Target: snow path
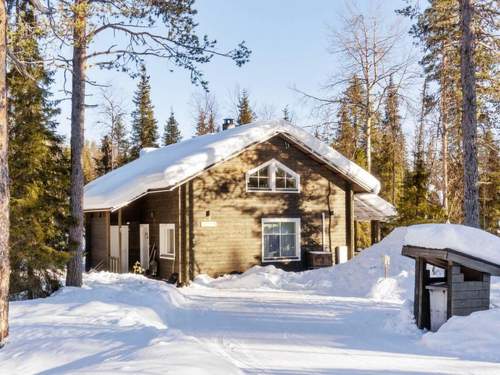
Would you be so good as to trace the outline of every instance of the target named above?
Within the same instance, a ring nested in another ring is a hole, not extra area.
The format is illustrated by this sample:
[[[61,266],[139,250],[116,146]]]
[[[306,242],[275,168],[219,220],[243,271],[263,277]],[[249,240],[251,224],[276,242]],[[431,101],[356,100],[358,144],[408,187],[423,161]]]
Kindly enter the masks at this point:
[[[296,292],[256,291],[217,289],[196,286],[180,290],[186,301],[171,323],[185,334],[195,337],[204,343],[206,347],[227,359],[246,373],[253,374],[362,374],[496,374],[500,373],[500,363],[468,360],[436,354],[419,343],[421,331],[408,329],[407,317],[401,315],[401,304],[380,302],[362,298],[333,297]]]
[[[421,344],[422,333],[409,324],[408,307],[398,302],[378,302],[369,298],[337,297],[306,291],[283,291],[260,288],[255,290],[221,289],[197,285],[178,289],[161,282],[149,280],[139,276],[98,273],[85,276],[85,286],[81,288],[65,288],[50,298],[11,303],[11,336],[8,343],[0,352],[0,375],[102,374],[271,374],[283,375],[336,374],[360,375],[375,374],[500,374],[500,363],[443,355]]]

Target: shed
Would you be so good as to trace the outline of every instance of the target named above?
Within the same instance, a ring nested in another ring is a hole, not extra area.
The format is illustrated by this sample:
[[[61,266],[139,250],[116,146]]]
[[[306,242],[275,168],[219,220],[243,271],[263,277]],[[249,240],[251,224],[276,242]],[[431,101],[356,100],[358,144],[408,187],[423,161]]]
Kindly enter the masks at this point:
[[[402,255],[415,259],[415,281],[414,314],[417,326],[421,329],[425,328],[435,330],[453,315],[464,316],[476,311],[487,310],[490,304],[490,276],[500,276],[500,262],[495,261],[500,254],[500,247],[496,248],[500,243],[500,238],[477,229],[464,227],[460,225],[442,224],[430,224],[409,227],[405,239],[405,244],[402,249]],[[440,268],[444,271],[437,275],[432,275],[428,265]],[[447,242],[451,247],[446,247]]]

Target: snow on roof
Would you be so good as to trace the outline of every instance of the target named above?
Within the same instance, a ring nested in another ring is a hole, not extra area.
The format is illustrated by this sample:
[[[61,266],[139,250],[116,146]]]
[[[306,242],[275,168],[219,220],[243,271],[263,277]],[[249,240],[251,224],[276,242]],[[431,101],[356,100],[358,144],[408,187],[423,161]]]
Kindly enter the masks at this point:
[[[95,210],[116,209],[125,205],[152,189],[172,188],[201,172],[208,167],[216,163],[231,157],[250,145],[262,142],[278,134],[282,134],[308,149],[335,169],[344,175],[367,192],[378,193],[380,189],[380,183],[375,177],[353,162],[349,160],[305,130],[284,120],[256,122],[217,133],[195,137],[178,143],[143,153],[140,158],[133,161],[96,179],[85,186],[84,195],[84,210]]]
[[[405,236],[404,245],[408,245],[434,249],[451,249],[473,257],[481,259],[500,265],[500,238],[483,230],[456,224],[421,224],[417,225],[409,226]]]
[[[354,215],[355,219],[360,221],[367,220],[374,220],[385,221],[397,215],[397,212],[394,206],[379,196],[373,193],[359,193],[354,195]]]

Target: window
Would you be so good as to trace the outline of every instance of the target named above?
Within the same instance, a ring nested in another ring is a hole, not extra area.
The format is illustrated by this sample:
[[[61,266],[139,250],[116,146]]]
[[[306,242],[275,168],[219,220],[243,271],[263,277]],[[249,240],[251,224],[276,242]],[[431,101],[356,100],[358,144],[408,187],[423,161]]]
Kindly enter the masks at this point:
[[[296,218],[266,218],[262,220],[262,256],[263,262],[293,260],[300,260],[300,219]]]
[[[250,171],[246,175],[247,191],[254,192],[262,191],[273,192],[299,192],[299,175],[281,163],[273,159]]]
[[[159,224],[159,253],[160,257],[164,258],[168,258],[172,259],[175,258],[175,224]]]

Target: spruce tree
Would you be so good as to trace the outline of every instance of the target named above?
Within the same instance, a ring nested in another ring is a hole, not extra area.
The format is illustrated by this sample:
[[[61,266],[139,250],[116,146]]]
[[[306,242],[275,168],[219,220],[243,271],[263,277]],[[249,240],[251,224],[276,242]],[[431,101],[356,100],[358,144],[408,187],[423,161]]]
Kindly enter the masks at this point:
[[[398,204],[402,189],[405,167],[405,156],[406,152],[404,135],[402,129],[401,118],[399,112],[399,101],[397,88],[391,79],[387,91],[385,103],[384,115],[379,130],[379,135],[375,150],[374,161],[374,171],[381,182],[382,187],[381,196],[383,197],[394,205]]]
[[[500,234],[500,229],[499,225],[500,221],[500,148],[498,140],[495,139],[493,131],[489,129],[480,137],[479,148],[479,163],[481,167],[480,172],[481,178],[479,182],[479,200],[481,205],[480,212],[481,212],[480,219],[481,228],[497,235]]]
[[[171,111],[170,115],[165,125],[163,139],[163,145],[166,146],[179,142],[182,138],[181,133],[179,129],[179,125],[176,119],[175,118],[174,113],[175,112]]]
[[[118,116],[111,130],[110,134],[110,138],[112,150],[112,169],[115,169],[127,163],[130,157],[130,146],[129,142],[127,138],[127,131],[124,120],[123,116]]]
[[[10,216],[11,220],[10,234],[11,238],[11,278],[10,293],[13,298],[36,298],[46,296],[59,287],[59,274],[68,258],[66,251],[67,243],[66,236],[68,211],[67,200],[69,185],[69,159],[63,150],[63,139],[55,134],[56,124],[53,119],[58,110],[50,98],[49,87],[52,81],[52,75],[38,62],[42,60],[37,41],[44,36],[29,5],[24,4],[17,11],[15,28],[11,34],[11,49],[19,59],[26,62],[26,72],[30,78],[22,75],[16,67],[11,66],[7,76],[9,86],[8,121],[10,148],[9,157],[11,200]]]
[[[332,146],[338,151],[348,158],[354,161],[360,165],[366,168],[366,149],[365,145],[366,141],[365,132],[362,130],[366,121],[366,116],[363,107],[363,102],[364,92],[360,81],[357,76],[353,76],[340,101],[340,106],[338,112],[338,125],[335,132]]]
[[[150,79],[147,74],[145,65],[141,65],[138,87],[134,96],[133,102],[136,108],[132,113],[132,137],[131,158],[134,159],[138,157],[141,149],[147,147],[158,147],[157,141],[158,135],[157,123],[154,117],[154,111],[151,99],[151,93]]]
[[[105,135],[101,140],[100,153],[100,157],[96,161],[96,170],[98,175],[101,176],[107,173],[113,169],[113,147],[111,139],[109,135]]]
[[[256,117],[254,112],[252,110],[250,104],[248,92],[244,88],[241,94],[238,99],[238,104],[237,106],[238,110],[238,114],[237,121],[238,125],[242,125],[250,123],[254,121]]]

